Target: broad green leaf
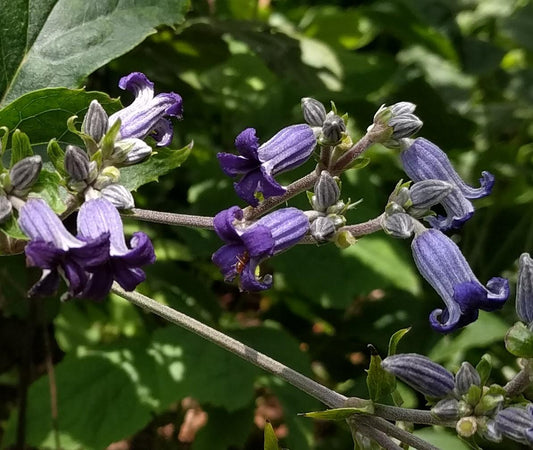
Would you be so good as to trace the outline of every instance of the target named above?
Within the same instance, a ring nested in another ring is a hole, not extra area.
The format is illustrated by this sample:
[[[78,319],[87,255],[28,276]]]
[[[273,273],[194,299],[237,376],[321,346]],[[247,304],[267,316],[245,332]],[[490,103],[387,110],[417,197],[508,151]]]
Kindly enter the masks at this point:
[[[47,154],[50,161],[54,167],[62,176],[66,176],[67,173],[64,167],[64,159],[65,153],[63,149],[59,145],[55,139],[51,139],[47,146]]]
[[[68,131],[67,126],[67,121],[70,117],[77,116],[80,124],[90,103],[94,99],[98,100],[109,114],[121,109],[120,101],[111,99],[107,94],[99,92],[88,92],[82,89],[47,88],[28,93],[0,110],[0,125],[12,129],[19,128],[31,137],[32,145],[46,144],[54,138],[61,143],[70,143],[80,145],[81,141],[78,137]]]
[[[151,418],[149,409],[141,402],[132,379],[122,367],[105,357],[95,355],[82,357],[69,355],[55,367],[57,394],[59,435],[62,448],[97,450],[107,447],[110,443],[128,437],[144,426]],[[26,443],[39,448],[55,448],[54,437],[50,416],[50,391],[48,377],[44,376],[31,385],[28,394],[28,408],[26,414]],[[14,410],[7,425],[4,444],[9,445],[15,441],[17,416]]]
[[[265,424],[264,433],[264,450],[279,450],[278,441],[276,435],[272,426],[270,422],[268,420]]]
[[[479,362],[476,366],[476,370],[477,370],[480,376],[481,380],[481,386],[484,386],[487,382],[489,378],[492,368],[491,356],[488,354],[484,354],[481,358]]]
[[[343,420],[349,417],[354,414],[373,414],[374,410],[373,402],[367,400],[367,405],[359,407],[348,407],[331,409],[322,411],[318,411],[300,414],[303,416],[316,419],[325,420]]]
[[[389,342],[388,351],[388,356],[391,356],[396,354],[396,350],[397,346],[400,341],[411,329],[412,328],[405,328],[398,331],[392,335]]]
[[[374,401],[378,402],[383,400],[394,391],[396,384],[394,375],[384,370],[381,366],[381,357],[377,354],[372,354],[367,377],[367,385],[370,398]]]
[[[427,427],[422,429],[413,431],[415,435],[423,439],[441,450],[471,450],[467,444],[457,437],[454,429],[453,431],[440,428],[433,428]]]
[[[494,342],[502,341],[508,329],[508,327],[503,320],[494,313],[490,313],[480,312],[478,320],[464,328],[459,334],[452,336],[445,336],[435,345],[429,355],[429,358],[436,362],[451,366],[458,365],[463,361],[465,353],[472,348],[484,348]]]
[[[510,328],[505,337],[505,345],[507,350],[513,355],[524,358],[533,358],[533,332],[529,330],[525,324],[521,322],[517,322]]]
[[[53,86],[77,87],[85,77],[108,62],[132,49],[149,35],[155,32],[154,28],[160,25],[174,25],[181,22],[188,5],[187,0],[161,0],[123,1],[102,0],[97,2],[88,2],[80,0],[43,0],[29,3],[20,1],[6,2],[0,23],[2,48],[9,49],[0,74],[0,94],[4,105],[33,90]]]
[[[163,148],[158,149],[152,154],[148,160],[142,163],[122,168],[120,171],[120,183],[132,192],[141,186],[152,181],[157,181],[160,176],[164,175],[174,169],[181,166],[186,160],[190,154],[193,143],[190,144],[178,150]]]

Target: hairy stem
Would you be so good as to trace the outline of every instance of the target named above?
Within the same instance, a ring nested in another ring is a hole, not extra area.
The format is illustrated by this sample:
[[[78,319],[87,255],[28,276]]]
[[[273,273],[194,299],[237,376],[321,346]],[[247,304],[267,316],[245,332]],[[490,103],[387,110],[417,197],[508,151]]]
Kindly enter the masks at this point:
[[[139,293],[125,291],[115,282],[112,288],[114,293],[134,304],[194,333],[231,352],[249,362],[277,376],[317,399],[329,407],[334,408],[342,407],[347,398],[271,358],[216,330],[188,316]]]
[[[531,371],[531,363],[527,360],[525,360],[524,367],[504,386],[507,396],[512,397],[519,395],[521,393],[531,384],[533,375]]]
[[[355,433],[358,432],[369,438],[373,440],[380,445],[381,448],[388,450],[401,450],[403,449],[388,437],[387,434],[374,427],[373,424],[369,424],[365,421],[363,417],[359,416],[351,416],[347,421],[350,427],[354,441],[355,443]]]
[[[388,420],[403,421],[420,424],[448,426],[453,427],[455,426],[455,422],[444,422],[433,416],[430,411],[414,409],[409,409],[393,406],[378,404],[374,404],[374,415],[381,417]]]
[[[201,216],[163,212],[134,208],[128,213],[121,216],[151,222],[177,226],[183,226],[207,229],[214,229],[213,222],[213,217],[207,216]]]
[[[373,233],[382,230],[381,222],[385,215],[386,214],[382,214],[382,215],[363,223],[352,225],[345,226],[339,229],[339,231],[349,231],[354,237],[358,237]]]

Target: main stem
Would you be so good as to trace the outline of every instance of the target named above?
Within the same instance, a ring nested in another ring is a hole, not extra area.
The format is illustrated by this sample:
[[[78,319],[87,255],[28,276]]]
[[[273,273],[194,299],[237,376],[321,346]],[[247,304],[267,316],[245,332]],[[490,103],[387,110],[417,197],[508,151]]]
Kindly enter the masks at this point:
[[[347,397],[335,392],[273,359],[234,339],[186,315],[137,292],[126,292],[118,284],[114,283],[112,289],[114,293],[134,304],[192,332],[231,352],[249,362],[277,376],[317,399],[331,408],[338,408],[343,406]]]

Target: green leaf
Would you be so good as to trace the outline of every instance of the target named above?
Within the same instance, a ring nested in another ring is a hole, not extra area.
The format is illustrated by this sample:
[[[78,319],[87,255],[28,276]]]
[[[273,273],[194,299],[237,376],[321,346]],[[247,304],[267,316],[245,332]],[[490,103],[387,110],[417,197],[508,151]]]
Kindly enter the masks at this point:
[[[132,192],[141,186],[152,181],[157,181],[159,177],[180,166],[186,161],[192,149],[193,142],[179,150],[166,148],[162,148],[153,153],[148,160],[142,163],[126,167],[120,169],[120,183]]]
[[[367,385],[370,397],[373,401],[377,402],[384,399],[395,390],[396,383],[394,375],[387,372],[381,367],[381,357],[377,354],[372,354],[367,377]]]
[[[10,163],[10,167],[13,167],[13,165],[21,160],[26,157],[32,156],[33,153],[28,135],[22,132],[17,128],[12,135],[12,147]]]
[[[80,357],[68,355],[55,368],[57,391],[59,434],[62,448],[82,448],[88,450],[106,448],[110,443],[128,437],[144,426],[151,418],[149,409],[141,402],[132,379],[120,365],[101,355]],[[53,431],[50,422],[50,414],[45,412],[50,410],[50,391],[48,377],[42,377],[31,385],[28,394],[28,408],[26,414],[26,443],[39,448],[55,448]],[[14,410],[7,424],[4,444],[9,445],[15,443],[17,415]]]
[[[469,446],[456,436],[455,431],[451,432],[441,428],[434,428],[427,427],[419,430],[415,430],[413,434],[432,444],[437,448],[443,450],[472,450]]]
[[[491,358],[489,354],[484,354],[481,358],[479,363],[475,366],[480,376],[481,380],[481,386],[484,386],[487,382],[489,378],[492,369],[492,365]]]
[[[396,350],[397,346],[400,341],[411,329],[410,326],[409,328],[405,328],[398,331],[392,335],[389,342],[388,351],[388,356],[391,356],[396,354]]]
[[[279,450],[278,441],[276,435],[272,426],[270,422],[266,420],[264,431],[264,450]]]
[[[533,332],[529,330],[525,324],[521,322],[517,322],[510,328],[505,337],[505,345],[507,350],[512,354],[518,357],[527,358],[533,358]]]
[[[365,406],[357,407],[348,407],[331,409],[322,411],[318,411],[306,413],[301,413],[302,416],[316,419],[325,420],[343,420],[353,415],[362,413],[367,414],[373,414],[374,410],[373,401],[366,401],[367,404]]]
[[[4,105],[33,90],[50,86],[77,87],[85,77],[108,62],[132,49],[149,35],[155,32],[154,28],[162,24],[173,25],[180,23],[188,6],[188,0],[146,0],[131,2],[118,2],[110,0],[101,0],[97,4],[80,0],[43,0],[30,3],[17,0],[4,4],[0,23],[2,47],[7,50],[0,74],[0,94]]]
[[[99,101],[109,114],[121,109],[120,101],[111,99],[108,95],[100,92],[89,92],[82,89],[48,88],[29,93],[19,98],[0,111],[0,124],[11,129],[19,128],[32,137],[32,146],[48,143],[51,139],[55,138],[61,143],[68,143],[80,145],[81,140],[67,129],[67,120],[73,116],[78,116],[80,121],[85,114],[90,103],[94,99]]]
[[[56,172],[52,172],[43,169],[40,173],[38,180],[32,188],[32,191],[45,200],[48,204],[57,214],[61,214],[66,211],[67,207],[66,203],[70,194],[68,192],[64,186],[62,185],[63,181],[60,175]]]
[[[62,176],[66,176],[67,173],[64,167],[64,157],[65,153],[59,145],[55,139],[51,139],[47,146],[47,153],[48,157],[54,167]]]
[[[357,157],[349,164],[347,165],[345,170],[356,169],[361,169],[367,166],[371,161],[371,159],[366,157]]]
[[[23,244],[28,240],[27,236],[22,232],[18,225],[16,218],[12,214],[9,219],[8,219],[0,225],[0,229],[8,236],[17,240],[24,240]],[[21,249],[14,253],[20,253]],[[0,251],[0,254],[2,254],[2,251]],[[3,253],[6,254],[11,254],[9,253]],[[12,242],[11,245],[15,243]]]

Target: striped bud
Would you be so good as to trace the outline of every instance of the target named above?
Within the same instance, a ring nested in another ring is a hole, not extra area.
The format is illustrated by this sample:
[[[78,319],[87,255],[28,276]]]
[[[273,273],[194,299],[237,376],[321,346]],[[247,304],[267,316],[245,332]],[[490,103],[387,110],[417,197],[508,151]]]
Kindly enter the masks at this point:
[[[68,145],[65,152],[64,165],[66,171],[70,177],[74,181],[82,181],[86,179],[89,173],[89,157],[87,153],[79,147],[72,145]]]
[[[313,207],[315,210],[323,212],[327,210],[331,206],[338,202],[340,195],[340,190],[338,185],[334,178],[326,171],[322,171],[317,181],[314,186],[314,195],[312,199]]]
[[[329,111],[322,126],[322,134],[324,139],[326,143],[331,145],[336,144],[342,139],[343,132],[347,131],[346,130],[346,126],[342,118],[334,113]]]
[[[101,189],[102,196],[108,200],[118,209],[130,209],[135,206],[133,197],[129,190],[128,190],[123,186],[119,184],[111,184]]]
[[[437,403],[431,408],[431,413],[439,419],[441,420],[450,421],[457,420],[461,415],[462,409],[460,403],[457,399],[450,398],[446,398],[441,400]]]
[[[501,410],[495,417],[495,426],[497,431],[508,438],[521,443],[533,446],[533,405],[529,404],[526,408],[515,407],[511,407]]]
[[[433,179],[424,180],[414,183],[409,190],[411,200],[414,208],[421,209],[427,209],[441,202],[453,189],[453,185],[445,181]]]
[[[401,212],[390,215],[388,215],[384,221],[382,226],[385,232],[395,237],[403,239],[409,238],[412,234],[414,229],[414,224],[413,220],[410,215]]]
[[[301,98],[301,104],[303,115],[305,120],[309,125],[314,126],[321,127],[326,118],[326,110],[323,104],[317,100],[309,97]]]
[[[332,237],[336,230],[335,224],[330,218],[326,217],[319,217],[311,223],[310,228],[310,233],[315,240],[319,243],[323,243],[328,241]]]
[[[450,372],[440,365],[435,363],[425,356],[413,353],[408,353],[389,356],[383,360],[381,364],[384,369],[399,378],[414,389],[429,397],[436,398],[442,398],[448,395],[454,389],[454,377]]]
[[[82,131],[90,136],[98,143],[107,131],[108,123],[108,116],[107,114],[101,105],[97,100],[93,100],[90,105],[81,125]]]
[[[42,161],[41,156],[37,155],[24,158],[12,166],[9,172],[10,180],[13,190],[22,191],[29,188],[37,181],[42,167]]]
[[[460,368],[455,376],[455,390],[459,396],[467,393],[471,385],[481,386],[481,379],[479,374],[475,368],[468,362],[463,362]]]

